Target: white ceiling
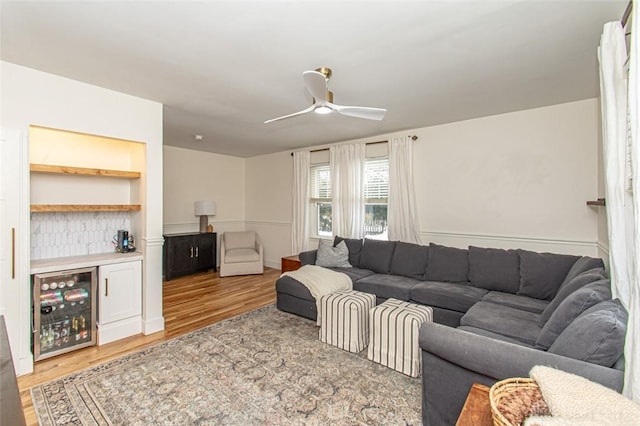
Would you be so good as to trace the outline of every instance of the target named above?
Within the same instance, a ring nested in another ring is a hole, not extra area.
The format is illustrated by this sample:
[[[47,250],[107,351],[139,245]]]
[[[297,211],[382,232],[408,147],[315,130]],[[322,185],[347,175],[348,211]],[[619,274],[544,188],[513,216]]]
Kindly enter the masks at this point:
[[[621,18],[628,0],[518,1],[296,1],[55,2],[1,2],[1,59],[155,101],[164,103],[164,144],[244,157],[352,139],[594,97],[598,94],[596,50],[603,23]],[[313,101],[303,85],[302,72],[322,66],[334,69],[329,85],[337,104],[388,108],[385,119],[380,122],[340,116],[310,114],[266,125],[265,120],[304,109]],[[202,142],[195,142],[196,133],[205,136]]]

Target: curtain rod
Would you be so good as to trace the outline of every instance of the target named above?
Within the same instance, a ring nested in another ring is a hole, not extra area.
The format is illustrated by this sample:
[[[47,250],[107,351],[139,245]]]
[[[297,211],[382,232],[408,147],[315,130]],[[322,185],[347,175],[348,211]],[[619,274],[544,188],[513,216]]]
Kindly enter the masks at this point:
[[[621,23],[623,28],[625,27],[631,14],[632,10],[632,0],[630,0],[625,10],[621,19]]]
[[[365,143],[365,145],[374,145],[379,144],[388,143],[388,140],[381,140],[383,141],[378,141]],[[331,148],[322,148],[320,149],[311,150],[308,152],[312,153],[317,152],[327,151]],[[411,135],[410,138],[414,141],[418,139],[418,136],[414,135]],[[293,152],[292,151],[291,156],[293,156]]]

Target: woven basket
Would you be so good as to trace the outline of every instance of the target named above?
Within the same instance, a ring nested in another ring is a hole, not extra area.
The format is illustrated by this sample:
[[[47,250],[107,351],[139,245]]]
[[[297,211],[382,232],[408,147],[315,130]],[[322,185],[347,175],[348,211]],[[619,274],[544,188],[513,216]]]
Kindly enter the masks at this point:
[[[510,378],[495,383],[490,389],[489,396],[493,422],[494,426],[515,426],[507,420],[498,408],[501,399],[518,389],[535,389],[539,387],[533,379],[527,378]]]

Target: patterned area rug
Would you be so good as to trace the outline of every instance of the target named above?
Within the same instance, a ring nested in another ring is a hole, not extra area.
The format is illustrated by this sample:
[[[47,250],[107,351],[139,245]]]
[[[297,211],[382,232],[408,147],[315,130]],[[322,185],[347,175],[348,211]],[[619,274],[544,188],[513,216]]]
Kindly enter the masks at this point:
[[[359,424],[421,424],[421,394],[420,381],[366,360],[366,350],[359,354],[353,354],[319,342],[318,329],[313,321],[281,312],[271,305],[222,322],[46,384],[32,388],[31,393],[38,419],[42,425],[193,425],[250,425],[261,424],[282,425]]]

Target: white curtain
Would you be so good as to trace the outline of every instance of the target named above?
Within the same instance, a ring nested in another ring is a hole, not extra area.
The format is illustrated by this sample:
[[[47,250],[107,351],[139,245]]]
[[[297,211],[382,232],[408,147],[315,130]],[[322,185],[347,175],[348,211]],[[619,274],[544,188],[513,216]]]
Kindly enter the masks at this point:
[[[620,22],[616,21],[605,24],[599,49],[605,183],[609,244],[610,275],[613,295],[619,298],[629,314],[625,347],[625,380],[623,393],[631,399],[640,402],[640,307],[640,289],[638,256],[640,250],[640,157],[638,153],[637,126],[637,35],[633,36],[629,58],[631,67],[629,86],[628,88],[625,64],[627,58],[624,31]],[[630,109],[631,135],[627,123],[628,108]],[[637,22],[637,11],[634,5],[633,23]],[[632,179],[631,188],[627,187],[628,177],[631,173]],[[630,154],[632,161],[627,161]]]
[[[292,215],[293,219],[292,230],[292,253],[297,254],[308,249],[309,231],[309,184],[310,152],[308,151],[293,152],[293,166],[294,170],[293,187],[293,210]]]
[[[625,383],[624,394],[635,401],[640,403],[640,258],[640,142],[638,138],[638,101],[640,94],[639,79],[640,65],[638,57],[640,39],[637,33],[637,28],[632,28],[631,35],[629,57],[629,76],[628,93],[632,170],[633,209],[633,222],[635,226],[633,237],[633,251],[628,257],[631,264],[631,274],[627,298],[625,304],[629,312],[629,319],[625,350],[626,365],[625,370]],[[636,26],[640,15],[637,2],[634,1],[632,10],[631,25]]]
[[[348,238],[363,238],[364,212],[363,184],[365,155],[365,144],[354,144],[336,145],[330,147],[330,159],[332,194],[332,225],[333,235]]]
[[[413,243],[420,243],[419,227],[412,171],[412,140],[408,137],[390,139],[388,143],[389,147],[389,180],[388,217],[388,233],[390,241],[398,240]]]

